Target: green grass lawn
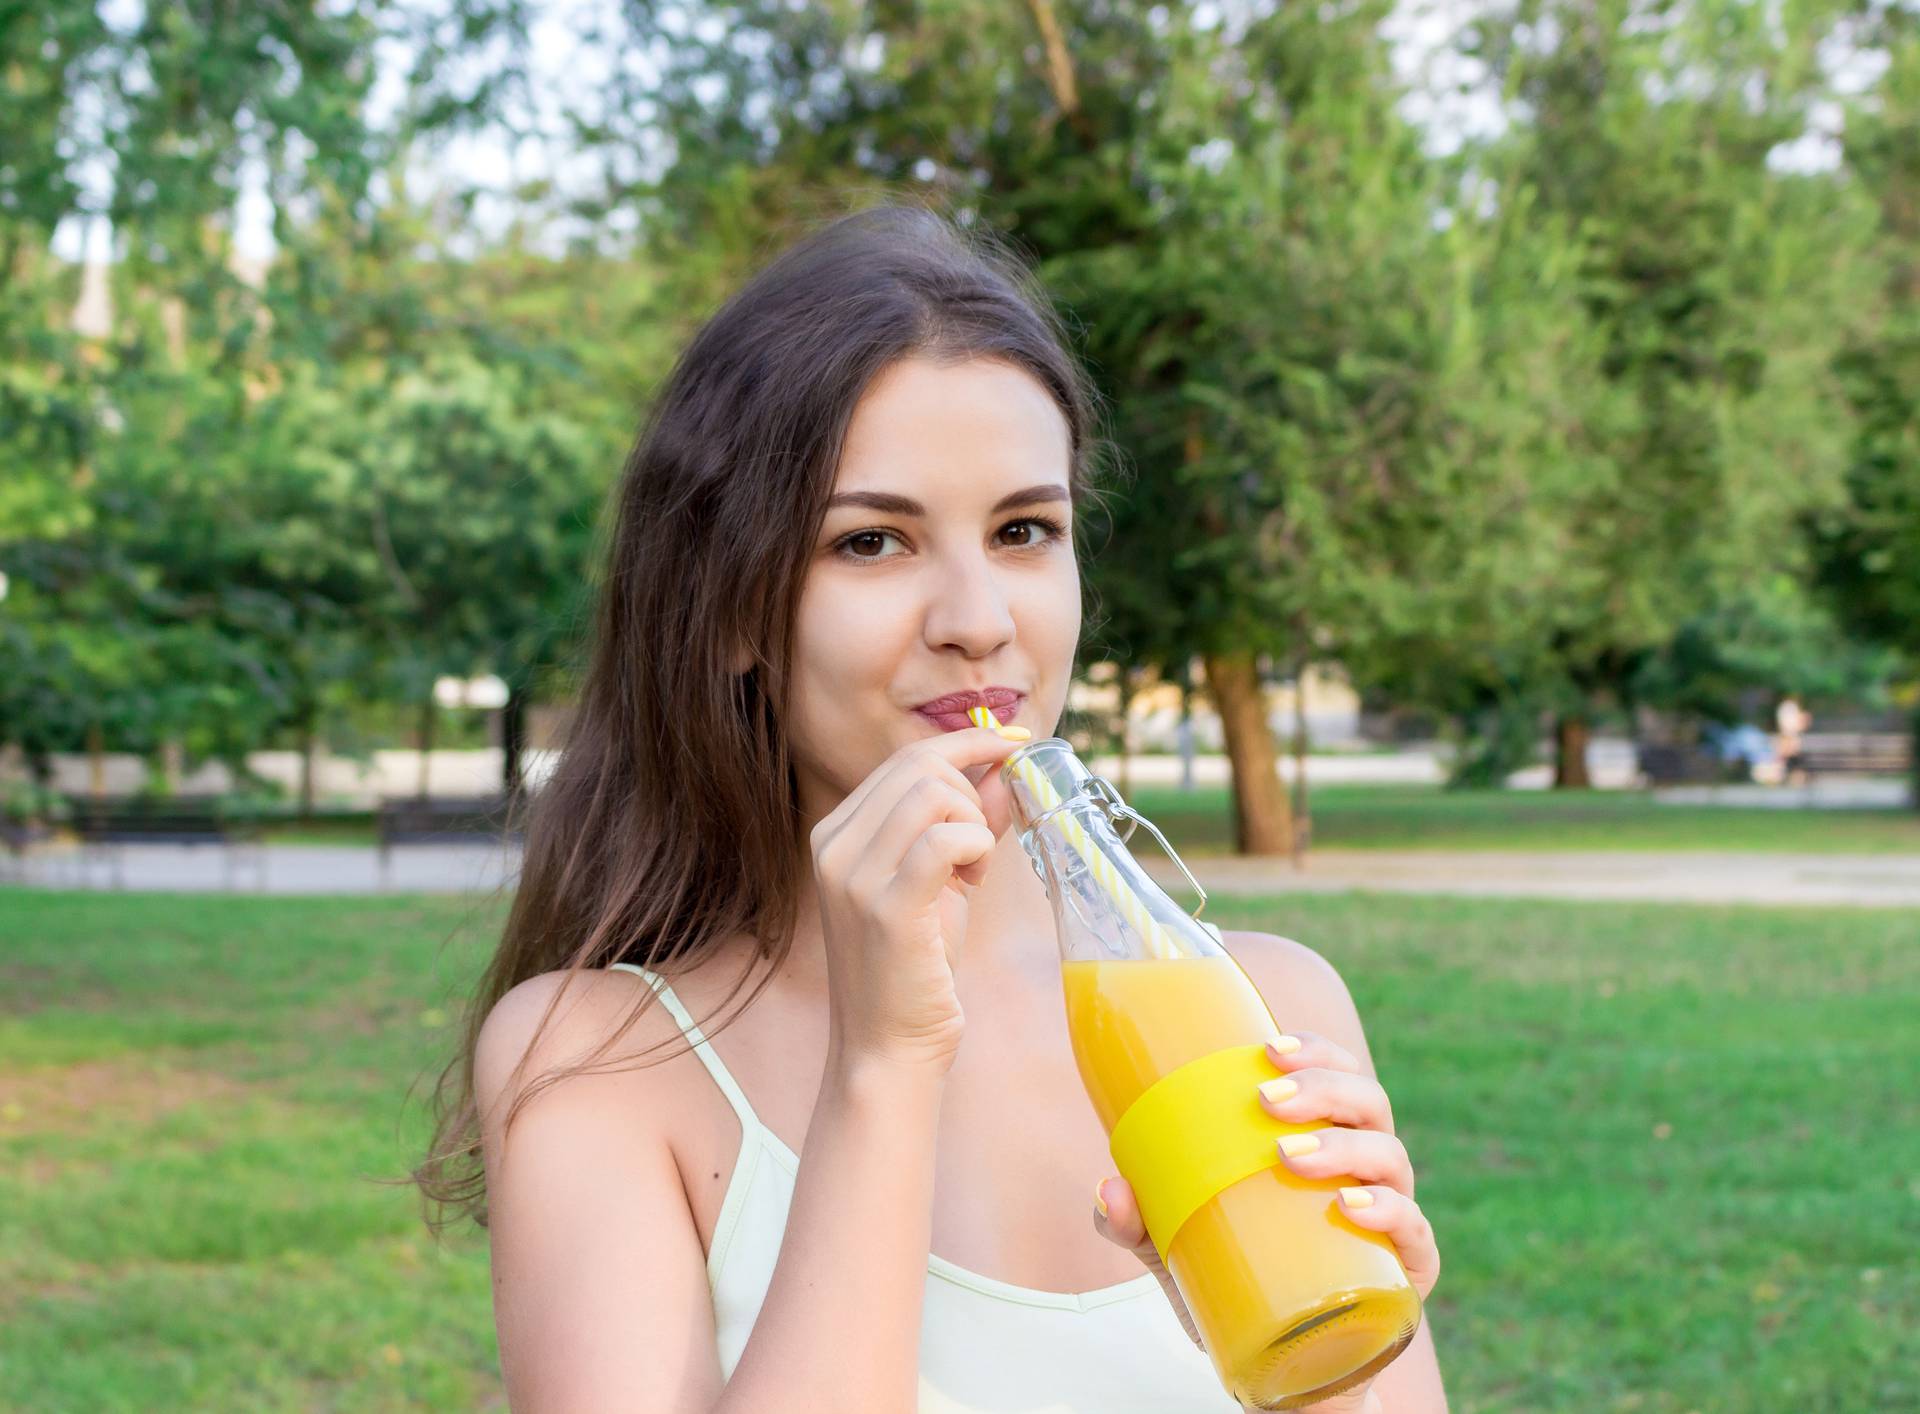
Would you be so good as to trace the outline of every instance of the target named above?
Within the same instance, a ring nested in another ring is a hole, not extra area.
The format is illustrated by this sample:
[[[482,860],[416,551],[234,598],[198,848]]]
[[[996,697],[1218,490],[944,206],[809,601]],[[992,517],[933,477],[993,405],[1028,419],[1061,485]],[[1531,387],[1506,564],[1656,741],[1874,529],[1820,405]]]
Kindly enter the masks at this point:
[[[1342,968],[1360,1004],[1447,1263],[1430,1311],[1455,1410],[1854,1411],[1920,1408],[1920,1086],[1920,920],[1914,913],[1551,903],[1351,895],[1217,900],[1220,922],[1280,931],[1316,945]],[[0,1408],[37,1411],[464,1410],[500,1406],[484,1244],[472,1236],[441,1249],[422,1231],[411,1190],[376,1184],[413,1161],[423,1117],[406,1092],[443,1054],[452,998],[478,966],[498,914],[453,900],[58,894],[0,891]]]
[[[1318,847],[1349,849],[1552,850],[1738,850],[1869,853],[1920,852],[1920,812],[1895,810],[1802,810],[1662,804],[1638,791],[1446,791],[1434,786],[1359,786],[1330,786],[1311,793],[1312,841]],[[1128,801],[1155,822],[1183,853],[1203,855],[1231,850],[1232,826],[1228,793],[1223,785],[1183,792],[1174,787],[1138,787]]]

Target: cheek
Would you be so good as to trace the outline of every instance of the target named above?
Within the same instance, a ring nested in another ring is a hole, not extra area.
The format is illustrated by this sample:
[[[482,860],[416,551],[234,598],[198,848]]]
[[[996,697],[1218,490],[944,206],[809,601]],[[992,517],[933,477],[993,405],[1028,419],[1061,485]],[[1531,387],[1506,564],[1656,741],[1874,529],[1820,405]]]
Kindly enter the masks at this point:
[[[1046,721],[1046,731],[1055,734],[1066,708],[1074,662],[1079,643],[1083,614],[1078,574],[1070,569],[1063,578],[1058,594],[1030,620],[1031,627],[1023,626],[1023,632],[1029,633],[1035,668],[1048,685],[1044,692],[1044,701],[1036,704]]]
[[[791,733],[795,752],[831,776],[864,758],[875,743],[874,729],[882,724],[861,718],[893,710],[889,695],[902,656],[903,626],[897,605],[890,605],[886,595],[835,584],[808,589],[798,606],[794,643]]]
[[[835,580],[805,593],[798,608],[795,642],[797,678],[814,693],[826,691],[837,697],[850,696],[848,690],[889,684],[905,636],[912,630],[888,595]]]

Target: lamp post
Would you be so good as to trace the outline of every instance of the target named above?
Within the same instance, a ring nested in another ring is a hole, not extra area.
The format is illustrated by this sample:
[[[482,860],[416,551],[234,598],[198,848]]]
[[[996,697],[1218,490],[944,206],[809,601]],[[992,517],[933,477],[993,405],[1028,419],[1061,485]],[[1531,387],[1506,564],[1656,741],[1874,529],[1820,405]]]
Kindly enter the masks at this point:
[[[436,680],[433,691],[434,700],[440,706],[447,709],[466,708],[497,711],[507,704],[510,694],[508,686],[498,675],[485,674],[471,678],[441,676]]]

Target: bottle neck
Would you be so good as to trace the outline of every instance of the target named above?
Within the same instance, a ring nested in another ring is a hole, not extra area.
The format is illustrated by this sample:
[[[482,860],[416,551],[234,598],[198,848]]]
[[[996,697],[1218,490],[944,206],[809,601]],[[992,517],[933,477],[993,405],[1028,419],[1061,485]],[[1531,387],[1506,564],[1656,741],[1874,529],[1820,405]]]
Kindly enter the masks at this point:
[[[1143,869],[1123,838],[1133,825],[1150,822],[1130,811],[1110,782],[1089,772],[1065,743],[1049,741],[1040,761],[1024,767],[1017,752],[1005,768],[1012,790],[1021,842],[1050,899],[1063,961],[1192,957],[1219,952],[1218,944]]]

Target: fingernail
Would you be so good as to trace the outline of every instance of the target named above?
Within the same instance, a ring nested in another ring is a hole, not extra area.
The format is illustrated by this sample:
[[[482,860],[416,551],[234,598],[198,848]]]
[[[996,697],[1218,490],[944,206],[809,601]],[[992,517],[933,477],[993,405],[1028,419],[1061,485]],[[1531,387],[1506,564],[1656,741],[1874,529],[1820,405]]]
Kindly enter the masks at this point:
[[[1258,1088],[1262,1096],[1270,1103],[1279,1103],[1293,1096],[1299,1089],[1298,1083],[1292,1078],[1283,1076],[1261,1083]]]
[[[1030,739],[1032,735],[1031,730],[1019,725],[1003,725],[997,728],[998,733],[1006,739],[1022,741]]]
[[[1095,1195],[1095,1202],[1100,1214],[1103,1219],[1108,1216],[1108,1209],[1102,1194],[1103,1180],[1096,1184]]]
[[[1267,1045],[1270,1051],[1276,1055],[1285,1055],[1290,1054],[1300,1049],[1301,1045],[1299,1038],[1284,1033],[1268,1039]]]
[[[1340,1197],[1347,1207],[1356,1209],[1368,1207],[1374,1203],[1374,1196],[1367,1188],[1353,1187],[1342,1187],[1340,1191]]]
[[[1288,1157],[1298,1157],[1313,1153],[1321,1147],[1321,1142],[1313,1133],[1300,1133],[1283,1136],[1278,1140],[1279,1150]]]

